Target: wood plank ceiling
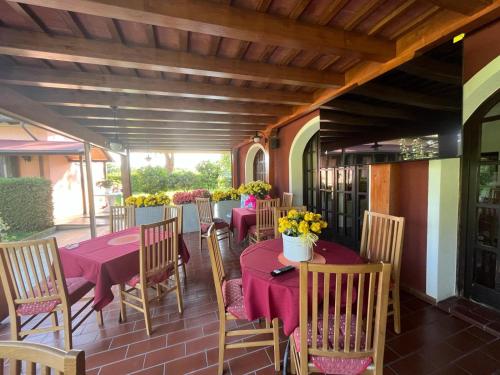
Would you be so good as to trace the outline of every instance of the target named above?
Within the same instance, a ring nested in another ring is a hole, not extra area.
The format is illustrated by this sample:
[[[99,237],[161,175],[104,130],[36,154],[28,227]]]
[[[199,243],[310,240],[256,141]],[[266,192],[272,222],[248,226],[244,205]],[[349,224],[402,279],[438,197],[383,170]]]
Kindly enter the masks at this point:
[[[117,138],[133,149],[153,149],[228,150],[249,140],[256,131],[269,133],[289,120],[314,109],[359,83],[381,74],[410,59],[418,49],[458,29],[483,23],[498,16],[500,0],[223,0],[216,1],[188,0],[80,0],[0,0],[0,109],[49,126],[36,118],[38,114],[28,109],[33,103],[44,108],[68,127],[73,126],[78,134],[91,134],[95,143]],[[390,95],[397,96],[398,92],[386,91],[384,87],[371,87]],[[430,69],[439,77],[441,65]],[[418,74],[419,65],[410,67]],[[422,33],[432,35],[423,41]],[[25,103],[12,104],[14,98]],[[422,59],[421,65],[433,63]]]

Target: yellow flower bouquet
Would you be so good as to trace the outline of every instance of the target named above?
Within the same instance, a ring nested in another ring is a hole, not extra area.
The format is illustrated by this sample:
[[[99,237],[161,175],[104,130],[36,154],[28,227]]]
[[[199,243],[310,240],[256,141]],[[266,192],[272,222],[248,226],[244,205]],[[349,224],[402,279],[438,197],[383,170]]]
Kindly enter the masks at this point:
[[[257,181],[253,181],[246,184],[242,184],[238,189],[240,194],[252,195],[259,199],[264,199],[269,193],[272,187],[271,185],[265,182],[259,180]]]
[[[132,205],[136,207],[151,207],[156,206],[167,205],[170,203],[170,199],[168,195],[164,192],[160,192],[155,194],[148,194],[136,195],[126,198],[125,203],[127,205]]]
[[[309,260],[312,255],[312,248],[315,243],[319,239],[318,235],[327,227],[327,222],[323,220],[320,214],[306,211],[298,211],[293,209],[289,211],[287,216],[279,219],[279,232],[283,234],[284,249],[285,257],[294,261],[298,261]],[[296,241],[299,240],[300,244]]]
[[[213,202],[217,202],[231,200],[239,200],[240,198],[240,194],[238,190],[237,189],[231,188],[232,189],[222,190],[215,190],[212,194],[212,200]]]

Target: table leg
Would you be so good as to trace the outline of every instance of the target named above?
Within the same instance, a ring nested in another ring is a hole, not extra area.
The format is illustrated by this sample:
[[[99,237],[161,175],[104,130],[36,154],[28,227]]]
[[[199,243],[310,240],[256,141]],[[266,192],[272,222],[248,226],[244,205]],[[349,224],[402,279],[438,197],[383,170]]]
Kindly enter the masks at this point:
[[[287,343],[284,353],[283,360],[283,370],[282,374],[285,375],[287,375],[287,370],[289,355],[290,344],[290,340],[288,340]]]

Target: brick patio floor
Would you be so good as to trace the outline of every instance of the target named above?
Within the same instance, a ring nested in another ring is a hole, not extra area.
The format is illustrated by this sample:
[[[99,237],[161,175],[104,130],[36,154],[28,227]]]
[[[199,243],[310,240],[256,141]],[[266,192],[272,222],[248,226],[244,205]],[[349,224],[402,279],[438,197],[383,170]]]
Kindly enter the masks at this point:
[[[174,294],[168,296],[152,310],[154,334],[148,339],[141,314],[130,311],[127,323],[118,324],[119,309],[117,303],[113,302],[104,309],[105,327],[100,329],[92,317],[74,334],[74,347],[86,351],[87,374],[116,375],[129,373],[140,374],[166,374],[170,375],[191,374],[204,375],[216,373],[218,320],[217,307],[208,254],[206,248],[200,253],[196,234],[188,234],[185,238],[192,257],[187,267],[188,279],[183,288],[185,311],[182,317],[176,311],[176,302]],[[500,374],[500,339],[478,328],[410,295],[402,293],[402,335],[396,335],[388,328],[385,359],[385,374],[475,374]],[[234,375],[245,374],[261,375],[274,373],[272,362],[272,352],[269,348],[259,349],[242,349],[226,351],[225,373]],[[241,251],[236,245],[233,250],[222,248],[225,267],[231,278],[239,276],[239,255]],[[29,340],[61,347],[62,338],[54,334],[31,336]],[[0,327],[0,339],[8,339],[8,319]],[[240,326],[259,324],[242,322]],[[283,349],[287,341],[284,336],[282,342]]]

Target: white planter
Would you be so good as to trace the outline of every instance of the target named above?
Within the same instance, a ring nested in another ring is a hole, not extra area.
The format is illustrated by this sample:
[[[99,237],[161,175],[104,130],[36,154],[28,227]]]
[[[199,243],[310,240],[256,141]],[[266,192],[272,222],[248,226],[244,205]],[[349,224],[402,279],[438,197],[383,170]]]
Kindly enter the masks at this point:
[[[231,219],[232,209],[240,207],[240,201],[234,200],[229,200],[225,201],[222,201],[215,203],[214,208],[214,216],[220,218],[224,219],[227,223],[231,223]]]
[[[300,237],[291,237],[284,234],[282,235],[283,243],[283,252],[285,257],[289,260],[297,262],[304,261],[309,261],[312,257],[313,253],[312,246],[307,246],[306,243],[301,240]]]
[[[149,224],[162,221],[163,217],[163,206],[155,206],[153,207],[142,207],[136,208],[135,215],[136,213],[136,225],[142,225]]]
[[[182,204],[183,210],[183,233],[195,232],[200,230],[199,223],[198,215],[196,206],[193,202],[188,204]]]

